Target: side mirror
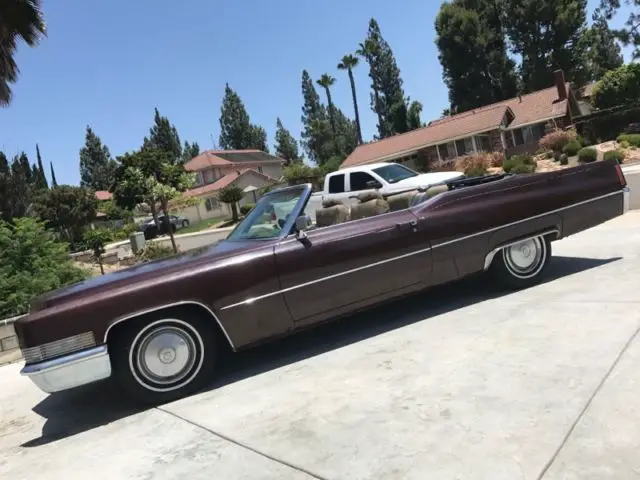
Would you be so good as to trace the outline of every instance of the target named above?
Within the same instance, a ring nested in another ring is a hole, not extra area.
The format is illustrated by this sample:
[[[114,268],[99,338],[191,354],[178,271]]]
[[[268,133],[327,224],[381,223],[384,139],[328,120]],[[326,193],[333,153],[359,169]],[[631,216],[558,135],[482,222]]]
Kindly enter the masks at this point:
[[[379,189],[383,186],[379,181],[375,180],[371,180],[366,183],[366,185],[370,188],[375,189]]]
[[[297,240],[302,242],[303,244],[310,243],[305,232],[311,224],[311,218],[306,215],[301,215],[296,218],[294,226],[295,230],[295,235]]]

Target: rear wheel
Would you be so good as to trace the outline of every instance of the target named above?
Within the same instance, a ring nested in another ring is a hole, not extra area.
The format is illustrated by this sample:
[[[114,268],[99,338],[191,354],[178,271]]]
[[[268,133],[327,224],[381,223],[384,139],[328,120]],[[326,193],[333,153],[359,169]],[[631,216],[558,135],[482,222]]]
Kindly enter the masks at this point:
[[[534,238],[528,239],[506,247],[499,251],[491,264],[490,271],[499,282],[506,287],[518,289],[527,287],[537,283],[540,279],[544,270],[550,261],[552,251],[550,240],[546,237],[540,236]]]
[[[192,312],[186,310],[165,315],[156,314],[133,321],[116,334],[109,346],[115,378],[129,395],[138,401],[148,404],[156,404],[168,402],[188,395],[202,388],[212,379],[216,354],[215,330],[211,320],[203,316],[193,316]]]
[[[189,221],[187,220],[183,220],[182,225],[183,228],[185,228],[189,227]]]

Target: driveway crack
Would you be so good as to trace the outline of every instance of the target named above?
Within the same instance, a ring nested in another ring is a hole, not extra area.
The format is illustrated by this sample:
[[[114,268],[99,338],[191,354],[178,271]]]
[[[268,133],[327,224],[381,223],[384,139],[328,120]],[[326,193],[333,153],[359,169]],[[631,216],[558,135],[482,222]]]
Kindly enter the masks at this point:
[[[182,416],[160,407],[156,407],[156,409],[174,417],[210,434],[220,438],[240,447],[250,451],[267,459],[275,462],[292,469],[298,471],[318,480],[329,480],[328,478],[312,472],[302,467],[266,453],[211,429],[201,425]]]
[[[550,467],[551,467],[573,433],[578,424],[584,416],[591,405],[594,399],[600,391],[619,363],[623,356],[640,332],[640,327],[639,325],[627,341],[617,356],[614,361],[592,393],[584,406],[572,424],[559,445],[549,460],[545,465],[538,476],[537,480],[543,479]]]

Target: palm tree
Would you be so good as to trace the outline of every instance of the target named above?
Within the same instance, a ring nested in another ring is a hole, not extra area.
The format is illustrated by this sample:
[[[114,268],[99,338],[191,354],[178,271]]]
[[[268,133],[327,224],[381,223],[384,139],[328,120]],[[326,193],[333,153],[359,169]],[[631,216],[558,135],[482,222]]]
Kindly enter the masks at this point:
[[[350,54],[348,54],[343,56],[342,60],[338,63],[337,68],[343,70],[347,70],[350,82],[356,122],[358,139],[358,145],[363,143],[357,100],[355,83],[353,73],[353,69],[359,64],[359,60],[357,56]]]
[[[0,4],[0,106],[8,106],[11,100],[12,94],[9,84],[16,82],[19,72],[14,57],[18,41],[21,38],[28,46],[35,46],[42,36],[46,35],[46,28],[40,6],[40,0],[3,0]]]
[[[244,197],[244,193],[242,189],[234,184],[219,191],[217,196],[219,201],[230,205],[232,210],[232,216],[233,222],[238,222],[238,212],[237,203]]]
[[[327,97],[329,112],[330,121],[333,134],[334,138],[336,137],[335,114],[330,91],[330,87],[334,85],[336,81],[335,78],[327,74],[323,74],[319,80],[317,80],[317,84],[325,89]]]

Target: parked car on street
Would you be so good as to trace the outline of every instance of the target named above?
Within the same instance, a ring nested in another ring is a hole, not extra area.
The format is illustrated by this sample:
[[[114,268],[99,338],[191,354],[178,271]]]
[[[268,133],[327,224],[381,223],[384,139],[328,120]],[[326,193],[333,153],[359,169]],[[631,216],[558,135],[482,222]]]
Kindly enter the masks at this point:
[[[216,372],[216,359],[225,342],[235,352],[398,297],[421,291],[474,274],[489,274],[495,283],[511,288],[526,288],[541,280],[552,256],[552,242],[594,227],[627,211],[630,192],[618,161],[607,160],[541,174],[495,175],[451,181],[434,195],[421,188],[383,195],[379,192],[365,192],[351,208],[330,198],[315,214],[323,223],[313,223],[308,214],[311,184],[283,188],[266,194],[224,241],[195,254],[191,252],[86,280],[33,299],[29,313],[14,324],[25,362],[22,372],[46,392],[57,392],[113,376],[130,396],[147,403],[162,403],[187,395],[208,384]]]
[[[181,216],[171,215],[167,216],[169,220],[168,224],[171,227],[167,226],[166,216],[162,215],[158,217],[159,229],[153,218],[141,223],[139,227],[140,231],[144,233],[145,239],[149,240],[161,235],[167,234],[170,227],[171,228],[173,232],[189,226],[189,220]]]

